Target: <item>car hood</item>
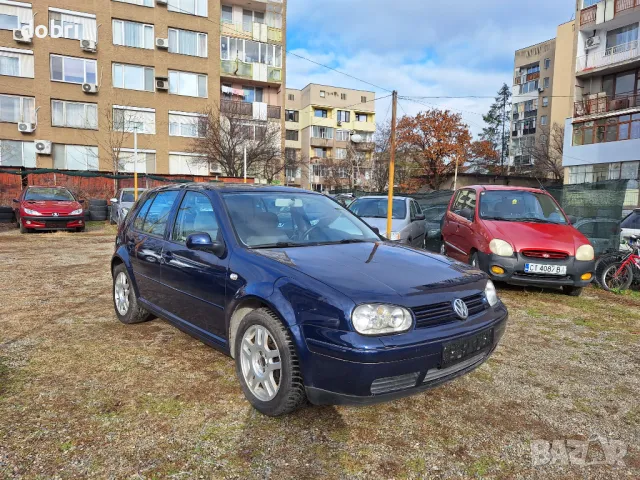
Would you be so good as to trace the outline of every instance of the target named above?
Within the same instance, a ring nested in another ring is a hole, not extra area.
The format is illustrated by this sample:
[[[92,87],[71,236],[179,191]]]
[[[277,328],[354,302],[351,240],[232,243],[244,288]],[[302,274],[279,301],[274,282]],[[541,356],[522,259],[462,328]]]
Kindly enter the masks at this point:
[[[521,222],[510,222],[490,220],[483,220],[491,238],[498,238],[509,242],[517,252],[528,249],[548,250],[566,252],[569,256],[574,256],[576,251],[579,246],[590,243],[587,238],[571,225],[562,225],[543,223]]]
[[[24,201],[21,207],[37,211],[44,215],[49,215],[55,213],[61,215],[68,214],[75,210],[82,208],[81,204],[75,201]]]
[[[437,297],[439,301],[446,301],[452,292],[469,290],[483,290],[487,279],[484,274],[466,265],[441,256],[397,244],[379,242],[338,245],[314,246],[307,247],[259,250],[254,251],[286,265],[327,285],[348,296],[357,304],[372,302],[395,302],[408,307],[427,304]],[[430,300],[425,302],[425,296],[429,296]]]

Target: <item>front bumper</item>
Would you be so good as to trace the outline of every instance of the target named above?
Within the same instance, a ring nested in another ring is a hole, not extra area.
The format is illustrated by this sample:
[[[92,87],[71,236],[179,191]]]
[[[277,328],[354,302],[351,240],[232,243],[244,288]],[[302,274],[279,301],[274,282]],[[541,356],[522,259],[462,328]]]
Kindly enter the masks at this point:
[[[496,308],[491,308],[477,318],[446,325],[416,329],[409,333],[397,336],[397,341],[392,335],[384,348],[349,348],[343,344],[338,346],[307,339],[308,348],[302,365],[307,397],[315,405],[368,405],[392,400],[416,394],[454,379],[475,369],[487,360],[498,344],[505,331],[508,315],[506,308],[500,303]],[[468,358],[442,368],[443,347],[445,343],[470,336],[493,328],[492,344]],[[340,335],[342,341],[346,340],[346,335]],[[331,340],[329,334],[324,339]],[[414,342],[408,341],[417,336]]]
[[[521,253],[515,253],[513,257],[501,257],[494,254],[478,253],[479,268],[488,273],[492,280],[499,281],[514,285],[531,285],[545,287],[560,287],[564,286],[585,287],[592,282],[595,269],[595,261],[579,261],[572,257],[560,260],[524,257]],[[524,273],[526,263],[566,266],[568,273],[564,276]],[[492,266],[498,266],[504,269],[505,273],[499,276],[491,272]],[[588,273],[593,274],[589,280],[582,280],[581,276]]]
[[[28,229],[41,230],[70,230],[85,227],[84,216],[82,215],[78,216],[23,216],[21,219],[23,226]]]

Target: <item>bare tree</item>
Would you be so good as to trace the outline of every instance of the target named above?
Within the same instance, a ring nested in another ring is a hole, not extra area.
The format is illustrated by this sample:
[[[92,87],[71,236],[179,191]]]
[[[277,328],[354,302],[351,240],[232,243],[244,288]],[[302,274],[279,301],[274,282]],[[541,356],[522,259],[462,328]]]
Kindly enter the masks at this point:
[[[215,105],[203,112],[201,137],[193,140],[191,147],[191,152],[198,155],[210,165],[219,165],[224,175],[235,177],[241,177],[244,173],[244,155],[246,149],[246,159],[247,171],[264,179],[271,183],[285,170],[285,163],[283,159],[280,124],[276,122],[260,121],[253,120],[250,103],[227,101],[222,103],[222,107]]]
[[[538,137],[538,141],[533,145],[526,148],[526,152],[531,158],[533,164],[532,173],[537,176],[546,178],[550,177],[556,180],[562,180],[564,177],[564,170],[562,163],[564,140],[564,128],[555,122],[552,128],[546,127],[541,127],[541,133]]]

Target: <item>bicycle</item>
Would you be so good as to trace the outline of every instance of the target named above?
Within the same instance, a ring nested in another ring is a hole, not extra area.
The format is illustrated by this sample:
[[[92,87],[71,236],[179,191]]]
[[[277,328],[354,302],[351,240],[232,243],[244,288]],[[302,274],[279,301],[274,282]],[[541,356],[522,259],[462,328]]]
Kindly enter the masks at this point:
[[[625,255],[621,261],[615,261],[604,268],[599,278],[599,282],[603,289],[610,291],[614,290],[619,291],[626,290],[630,287],[634,280],[634,272],[637,268],[638,275],[640,275],[640,237],[636,236],[631,236],[628,244],[632,248],[631,252]]]

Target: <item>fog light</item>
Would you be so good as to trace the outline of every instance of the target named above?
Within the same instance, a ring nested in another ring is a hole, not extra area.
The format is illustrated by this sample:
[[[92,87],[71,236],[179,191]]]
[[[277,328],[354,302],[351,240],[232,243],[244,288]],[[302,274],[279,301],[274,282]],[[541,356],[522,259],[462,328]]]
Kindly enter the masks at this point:
[[[26,223],[27,225],[31,225],[31,221],[29,220],[27,220]]]
[[[584,281],[591,280],[592,278],[592,273],[586,273],[581,276],[581,279]]]
[[[491,269],[492,274],[501,275],[505,273],[505,271],[502,267],[496,266],[492,266]]]
[[[80,224],[83,224],[83,221],[81,220],[77,222]]]

